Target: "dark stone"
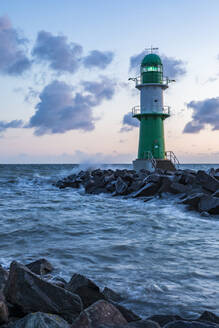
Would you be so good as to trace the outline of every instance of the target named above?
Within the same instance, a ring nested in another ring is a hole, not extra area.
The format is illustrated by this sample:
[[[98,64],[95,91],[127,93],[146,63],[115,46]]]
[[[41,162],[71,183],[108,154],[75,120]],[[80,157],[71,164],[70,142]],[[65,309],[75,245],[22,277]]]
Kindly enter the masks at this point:
[[[136,192],[132,194],[132,197],[136,198],[137,197],[148,196],[152,196],[156,194],[158,192],[160,185],[156,183],[149,183]]]
[[[219,198],[219,190],[216,191],[216,192],[211,195],[214,197],[215,197]]]
[[[198,320],[203,321],[207,321],[219,324],[219,317],[215,315],[215,314],[209,311],[204,311],[206,312],[203,312],[201,316],[200,316]]]
[[[45,313],[39,312],[35,312],[37,313],[31,313],[27,315],[23,318],[14,322],[9,324],[7,328],[69,328],[69,324],[59,316],[52,314]]]
[[[9,277],[5,289],[5,294],[7,301],[16,306],[23,314],[27,314],[31,312],[44,312],[61,315],[67,321],[71,322],[78,316],[82,309],[82,305],[80,297],[64,289],[50,283],[40,278],[25,266],[15,261],[11,263]]]
[[[114,306],[110,303],[104,300],[101,300],[93,304],[82,312],[79,317],[75,320],[71,328],[97,328],[97,327],[102,325],[121,326],[127,324],[126,320],[116,307]]]
[[[82,275],[78,274],[74,274],[71,279],[69,283],[66,285],[66,289],[75,294],[79,295],[85,308],[98,301],[98,300],[102,300],[106,298],[105,297],[103,293],[101,293],[99,288],[94,282]]]
[[[143,187],[144,185],[145,187],[145,183],[141,180],[135,180],[137,181],[133,181],[128,188],[127,192],[130,193],[136,192],[137,191]]]
[[[0,324],[3,324],[8,322],[9,314],[8,308],[3,294],[2,293],[1,291],[0,294]]]
[[[219,182],[215,177],[208,175],[205,171],[201,171],[201,170],[197,172],[197,180],[201,185],[204,189],[208,190],[214,193],[215,192],[218,190],[219,190]]]
[[[111,289],[107,287],[106,286],[103,290],[103,292],[102,292],[106,300],[109,301],[119,302],[123,300],[122,296]]]
[[[192,195],[191,195],[184,199],[181,203],[184,204],[192,206],[194,209],[198,209],[198,205],[200,201],[201,198],[205,196],[203,193],[197,193]]]
[[[148,318],[147,319],[147,320],[151,320],[156,322],[162,327],[168,323],[174,321],[178,320],[182,320],[182,318],[180,316],[176,315],[154,315]]]
[[[219,214],[219,198],[214,197],[210,196],[205,196],[201,198],[199,204],[198,203],[198,208],[200,212],[207,212],[211,214]]]
[[[118,177],[115,184],[115,191],[116,195],[125,195],[127,191],[128,187],[127,183],[123,181],[124,180],[120,177]]]
[[[206,322],[190,321],[174,321],[165,325],[164,328],[219,328],[219,325],[210,322]]]
[[[53,271],[53,267],[50,262],[45,259],[39,259],[39,260],[32,262],[26,265],[26,267],[34,273],[40,275],[44,275],[49,273]]]
[[[116,307],[127,321],[127,322],[131,322],[141,320],[141,318],[136,314],[129,309],[128,309],[125,307],[119,304],[113,302],[112,304]]]
[[[187,193],[191,190],[191,186],[187,186],[180,183],[174,182],[170,185],[171,192],[175,194],[182,193]]]
[[[8,271],[6,271],[0,264],[0,292],[3,291],[4,288],[7,281],[9,275]]]
[[[164,176],[163,178],[162,176],[161,185],[158,191],[159,194],[164,193],[171,193],[172,191],[171,186],[172,182],[172,178],[174,177],[171,176]]]

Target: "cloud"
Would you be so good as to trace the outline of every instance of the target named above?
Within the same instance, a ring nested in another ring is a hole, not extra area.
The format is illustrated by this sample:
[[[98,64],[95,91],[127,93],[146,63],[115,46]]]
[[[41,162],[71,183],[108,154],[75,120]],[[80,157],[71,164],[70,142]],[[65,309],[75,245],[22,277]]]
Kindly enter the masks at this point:
[[[36,113],[31,117],[29,122],[26,127],[31,128],[35,128],[34,134],[38,136],[46,134],[64,133],[70,130],[77,130],[90,131],[94,130],[96,120],[93,115],[93,108],[101,104],[103,100],[108,100],[112,98],[115,92],[115,83],[103,76],[100,82],[82,82],[83,91],[81,93],[76,92],[73,97],[72,92],[73,90],[71,86],[63,82],[55,80],[45,87],[39,96],[40,101],[36,106]]]
[[[128,132],[132,130],[134,129],[132,128],[139,127],[139,121],[135,118],[132,117],[132,113],[131,112],[126,114],[125,114],[123,118],[123,126],[120,130],[120,132]]]
[[[50,33],[45,31],[39,31],[36,42],[32,52],[33,56],[40,61],[45,61],[49,62],[49,67],[60,72],[65,72],[74,73],[78,69],[83,49],[82,50],[82,46],[75,43],[68,43],[66,36],[54,36]]]
[[[10,128],[19,128],[23,127],[23,121],[21,120],[13,120],[9,122],[1,121],[0,122],[0,133],[5,131]]]
[[[40,62],[45,62],[49,63],[50,68],[61,73],[75,73],[79,68],[79,67],[84,65],[85,68],[91,68],[96,67],[100,69],[105,69],[112,61],[114,56],[113,52],[108,51],[102,52],[98,50],[94,50],[90,52],[88,56],[82,57],[83,47],[79,44],[71,42],[68,42],[67,37],[62,35],[55,36],[49,32],[43,31],[39,31],[36,42],[32,52],[32,55]]]
[[[204,129],[206,124],[208,124],[211,126],[212,130],[219,130],[219,97],[215,97],[217,98],[212,98],[206,99],[202,101],[191,101],[187,106],[192,109],[193,113],[192,116],[192,120],[185,125],[183,132],[186,133],[197,133],[203,129]]]
[[[107,51],[103,52],[96,50],[92,50],[88,56],[84,57],[83,62],[85,67],[88,68],[96,67],[101,69],[105,69],[112,61],[114,57],[114,53],[110,51]]]
[[[185,64],[182,60],[171,57],[167,57],[166,55],[160,55],[163,64],[164,76],[166,76],[172,79],[178,78],[186,74]],[[129,71],[131,72],[140,71],[140,65],[142,60],[146,54],[146,53],[147,52],[143,51],[142,52],[136,55],[131,56],[130,59],[130,64]]]
[[[20,37],[17,30],[13,28],[10,21],[8,17],[0,17],[0,73],[5,74],[17,76],[22,74],[22,73],[30,68],[32,63],[26,55],[25,45],[28,41],[25,39]]]

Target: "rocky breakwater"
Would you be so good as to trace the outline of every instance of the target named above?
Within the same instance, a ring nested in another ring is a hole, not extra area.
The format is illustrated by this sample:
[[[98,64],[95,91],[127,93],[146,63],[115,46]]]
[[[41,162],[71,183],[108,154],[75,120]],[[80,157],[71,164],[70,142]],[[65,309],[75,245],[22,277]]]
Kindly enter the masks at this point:
[[[146,170],[142,170],[139,172],[132,170],[105,170],[98,169],[94,170],[81,171],[77,174],[72,174],[65,178],[58,181],[55,186],[61,189],[68,188],[78,188],[82,186],[84,187],[86,193],[90,194],[109,193],[115,196],[123,196],[136,198],[140,197],[145,201],[147,201],[154,197],[162,198],[166,194],[172,194],[176,195],[180,203],[185,204],[190,209],[198,211],[204,215],[215,214],[219,214],[219,169],[211,169],[207,172],[201,170],[197,171],[186,169],[188,170],[166,171],[158,170],[152,173]]]
[[[121,304],[125,300],[118,294],[112,290],[106,287],[102,291],[93,281],[82,275],[74,273],[69,282],[48,275],[53,269],[52,265],[45,259],[40,259],[25,266],[15,261],[11,263],[9,272],[0,265],[0,328],[111,328],[204,328],[219,328],[219,317],[212,313],[206,311],[199,317],[194,320],[184,319],[177,315],[154,315],[144,320]]]

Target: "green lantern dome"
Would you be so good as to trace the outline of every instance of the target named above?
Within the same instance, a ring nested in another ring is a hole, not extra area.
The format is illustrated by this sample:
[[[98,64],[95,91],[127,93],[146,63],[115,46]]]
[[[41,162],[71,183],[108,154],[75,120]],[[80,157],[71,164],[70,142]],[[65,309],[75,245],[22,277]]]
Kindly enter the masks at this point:
[[[154,54],[150,53],[152,54],[147,54],[143,59],[141,63],[141,67],[145,66],[162,65],[162,63],[160,57],[156,54]]]
[[[160,58],[157,54],[149,53],[151,54],[147,54],[143,59],[141,63],[141,70],[140,68],[141,74],[141,81],[143,84],[150,83],[156,83],[161,84],[163,79],[163,67],[162,62]]]

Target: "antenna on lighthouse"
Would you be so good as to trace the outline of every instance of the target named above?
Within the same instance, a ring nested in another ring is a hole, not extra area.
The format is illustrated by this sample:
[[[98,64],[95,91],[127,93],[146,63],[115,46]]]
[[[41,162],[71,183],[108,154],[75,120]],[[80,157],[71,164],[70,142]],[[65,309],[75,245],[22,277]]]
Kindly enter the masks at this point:
[[[146,52],[150,53],[148,52],[153,53],[153,51],[155,51],[159,50],[159,48],[151,46],[150,48],[146,48],[145,51],[148,51]]]

